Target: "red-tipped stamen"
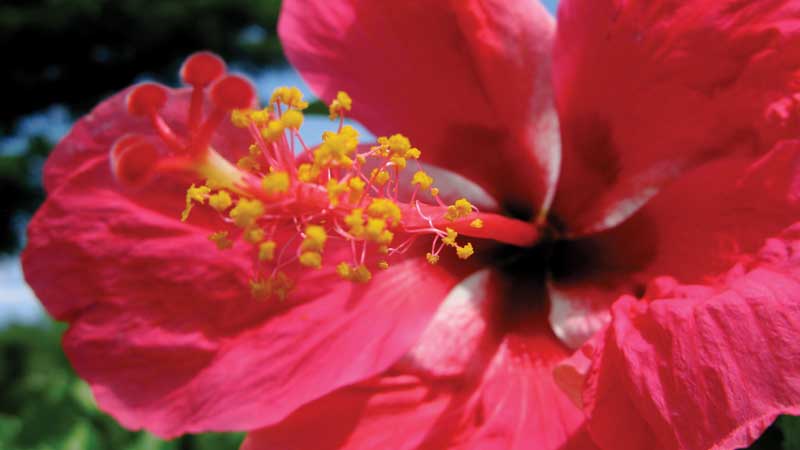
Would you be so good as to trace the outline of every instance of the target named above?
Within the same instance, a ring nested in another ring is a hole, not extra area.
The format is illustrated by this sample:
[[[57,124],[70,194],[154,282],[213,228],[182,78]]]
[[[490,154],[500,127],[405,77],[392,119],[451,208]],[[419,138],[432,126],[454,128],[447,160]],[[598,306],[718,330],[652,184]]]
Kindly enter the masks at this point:
[[[235,109],[245,109],[253,106],[256,99],[256,95],[254,87],[246,78],[236,75],[228,75],[215,83],[211,88],[210,94],[212,102],[219,108],[228,111]]]
[[[226,71],[226,64],[220,57],[210,52],[202,51],[193,54],[188,57],[181,68],[180,72],[180,76],[183,82],[189,85],[202,88],[209,85],[224,75]]]
[[[161,138],[173,151],[180,152],[184,151],[186,145],[176,134],[160,115],[154,114],[150,116],[152,126],[153,126]]]
[[[210,88],[210,97],[214,106],[211,112],[199,129],[192,142],[190,152],[194,155],[199,155],[207,148],[213,135],[217,128],[232,110],[250,108],[254,103],[256,99],[255,89],[247,79],[237,75],[227,75],[215,82]]]
[[[153,114],[157,114],[166,104],[168,97],[167,88],[158,84],[149,82],[137,85],[131,91],[126,98],[127,108],[130,113],[137,116],[149,116]]]
[[[161,138],[170,148],[176,151],[181,151],[184,145],[169,126],[159,114],[166,104],[168,96],[167,88],[155,83],[142,83],[131,90],[127,97],[126,101],[128,110],[132,115],[137,116],[148,117]]]
[[[112,168],[112,172],[117,180],[122,184],[126,186],[140,186],[152,176],[157,163],[159,159],[159,155],[157,149],[143,137],[138,135],[126,135],[115,142],[110,153],[110,160]]]
[[[200,125],[202,118],[202,111],[204,96],[204,89],[209,85],[224,75],[226,71],[226,65],[222,59],[210,52],[198,52],[186,59],[180,71],[180,76],[183,82],[193,87],[190,108],[188,124],[191,132],[195,132]]]

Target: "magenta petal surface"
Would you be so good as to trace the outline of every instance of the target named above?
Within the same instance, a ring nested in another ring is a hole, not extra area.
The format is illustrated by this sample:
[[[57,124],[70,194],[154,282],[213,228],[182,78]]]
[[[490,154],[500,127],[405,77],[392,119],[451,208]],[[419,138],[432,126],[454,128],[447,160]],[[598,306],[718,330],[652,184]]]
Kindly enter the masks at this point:
[[[756,154],[769,150],[780,137],[797,136],[797,71],[800,67],[800,6],[796,1],[780,0],[755,1],[709,0],[635,2],[623,0],[564,0],[559,4],[558,31],[554,53],[554,82],[563,142],[562,171],[554,211],[574,234],[584,234],[615,226],[634,213],[666,184],[686,171],[723,156]]]
[[[421,0],[397,2],[347,0],[289,0],[283,2],[279,31],[288,58],[310,85],[323,99],[330,100],[340,90],[347,91],[354,99],[353,115],[377,135],[403,132],[423,151],[423,159],[464,175],[480,184],[502,202],[515,202],[535,213],[550,202],[558,172],[559,156],[558,124],[552,101],[549,60],[555,23],[539,1],[503,0],[479,1],[475,0],[455,1]]]
[[[650,301],[638,301],[628,296],[616,303],[612,309],[613,320],[600,346],[593,351],[593,364],[583,396],[587,409],[589,429],[602,449],[633,450],[657,448],[665,450],[690,449],[724,449],[745,447],[752,443],[778,414],[800,414],[800,361],[797,344],[800,340],[800,258],[800,227],[796,225],[777,238],[770,239],[751,263],[732,268],[723,284],[702,289],[676,289]],[[617,432],[623,426],[627,433]]]
[[[526,321],[525,333],[503,334],[492,317],[492,309],[498,305],[500,291],[488,271],[482,271],[465,280],[452,291],[417,344],[402,361],[382,377],[342,389],[299,410],[279,425],[251,433],[242,450],[266,450],[276,448],[291,450],[314,448],[319,450],[442,449],[506,450],[591,449],[586,433],[581,430],[582,414],[555,385],[551,372],[555,363],[569,354],[551,333],[543,319]],[[313,427],[317,433],[303,432]]]
[[[124,93],[107,100],[81,121],[55,150],[45,169],[48,199],[30,223],[28,245],[22,257],[25,276],[51,315],[71,324],[63,342],[67,355],[80,376],[89,382],[101,408],[130,428],[145,428],[165,438],[188,432],[253,429],[279,421],[294,409],[333,390],[382,372],[409,350],[432,317],[442,299],[462,275],[443,266],[430,267],[423,258],[398,260],[389,271],[377,273],[369,284],[358,285],[339,279],[332,267],[292,274],[298,285],[286,302],[256,300],[250,295],[251,251],[242,241],[222,252],[206,237],[224,225],[214,216],[199,209],[186,224],[178,220],[190,178],[162,174],[142,188],[128,189],[114,182],[108,152],[114,140],[124,132],[146,130],[145,124],[125,113]],[[233,126],[222,125],[213,146],[228,155],[246,141]],[[165,117],[178,130],[184,125],[172,111],[180,111],[189,96],[171,91]],[[349,250],[333,246],[325,251],[331,261],[344,259]]]
[[[800,217],[800,180],[797,169],[800,165],[800,144],[796,141],[782,141],[757,162],[746,156],[721,158],[684,173],[682,177],[668,185],[624,223],[607,231],[570,241],[561,252],[566,257],[555,264],[553,276],[550,284],[552,305],[550,319],[555,332],[571,347],[576,348],[607,322],[609,306],[623,294],[640,296],[672,282],[705,284],[714,282],[719,275],[738,263],[745,262],[763,245],[764,240],[777,234]]]

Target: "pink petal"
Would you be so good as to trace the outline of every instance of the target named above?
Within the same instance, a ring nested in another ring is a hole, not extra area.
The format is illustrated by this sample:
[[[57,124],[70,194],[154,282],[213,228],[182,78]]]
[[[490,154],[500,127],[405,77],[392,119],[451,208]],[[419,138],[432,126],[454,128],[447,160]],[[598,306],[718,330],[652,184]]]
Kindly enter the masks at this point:
[[[312,448],[321,450],[436,449],[514,450],[525,449],[587,449],[588,436],[581,431],[582,415],[554,385],[551,373],[553,364],[566,355],[566,351],[548,330],[541,311],[526,321],[524,330],[498,327],[493,309],[504,303],[498,295],[502,288],[487,270],[473,275],[452,291],[414,349],[389,373],[377,379],[349,387],[302,408],[279,425],[250,434],[242,450],[263,450],[277,448],[288,450]]]
[[[557,253],[562,257],[556,262],[551,287],[551,322],[557,335],[574,349],[607,322],[609,305],[623,294],[641,296],[648,291],[669,289],[669,279],[687,283],[707,284],[739,262],[746,261],[763,243],[767,237],[773,236],[800,217],[800,186],[797,169],[800,165],[800,142],[785,141],[778,144],[769,154],[755,165],[746,157],[732,157],[716,160],[686,173],[683,177],[669,185],[626,222],[608,231],[567,242]]]
[[[549,76],[549,56],[555,22],[537,1],[506,0],[445,2],[430,0],[407,2],[365,2],[353,0],[290,0],[283,3],[279,31],[288,58],[321,97],[329,101],[340,90],[347,91],[354,99],[353,115],[377,135],[404,133],[423,151],[423,159],[462,174],[477,182],[498,198],[526,209],[534,204],[532,214],[549,203],[558,172],[559,148],[557,119],[552,104]]]
[[[593,351],[593,366],[583,395],[592,436],[602,448],[618,450],[647,449],[723,449],[748,447],[779,414],[800,414],[800,347],[800,308],[797,299],[800,294],[800,225],[796,225],[780,237],[769,240],[753,262],[733,268],[724,284],[704,291],[705,295],[656,299],[650,302],[639,302],[627,296],[614,305],[612,322],[599,347]],[[621,426],[627,433],[618,433]]]
[[[612,227],[629,217],[667,183],[684,172],[722,156],[755,155],[770,149],[777,138],[796,134],[798,100],[796,74],[800,66],[800,7],[797,2],[782,0],[747,2],[732,0],[694,0],[679,2],[632,2],[621,0],[565,0],[559,4],[558,34],[554,52],[554,83],[564,146],[563,169],[554,211],[576,235]]]
[[[221,224],[200,208],[187,224],[179,221],[187,180],[164,176],[139,189],[127,189],[114,182],[107,154],[115,138],[140,126],[124,112],[123,97],[115,96],[78,123],[47,164],[48,199],[31,222],[23,262],[26,278],[51,314],[72,324],[64,340],[65,349],[77,372],[89,382],[101,407],[129,428],[145,428],[166,438],[187,432],[257,428],[279,421],[294,409],[333,390],[384,371],[412,346],[447,293],[469,267],[450,270],[444,265],[431,266],[422,258],[397,260],[389,271],[376,273],[371,282],[362,286],[340,280],[332,267],[290,274],[299,284],[286,302],[253,300],[248,286],[253,256],[242,242],[229,251],[219,251],[206,237]],[[341,261],[350,250],[331,247],[324,255],[331,261]],[[238,142],[224,134],[215,146],[223,151]],[[180,93],[170,101],[183,101]]]

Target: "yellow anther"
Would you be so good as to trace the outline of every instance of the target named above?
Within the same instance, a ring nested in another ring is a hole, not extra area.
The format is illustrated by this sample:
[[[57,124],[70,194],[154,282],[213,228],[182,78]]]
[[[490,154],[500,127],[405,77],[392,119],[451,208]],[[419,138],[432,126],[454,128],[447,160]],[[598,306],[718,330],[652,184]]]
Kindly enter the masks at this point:
[[[348,183],[349,187],[354,191],[358,191],[360,192],[364,190],[366,184],[361,178],[355,177],[356,178],[351,178]]]
[[[195,186],[193,183],[187,191],[186,198],[187,201],[193,201],[204,205],[205,198],[209,193],[211,189],[207,186]]]
[[[452,205],[448,206],[447,211],[444,217],[451,221],[462,218],[467,216],[473,212],[473,205],[469,201],[464,198],[461,198]]]
[[[262,154],[261,150],[259,146],[255,144],[251,144],[248,148],[250,156],[258,156]]]
[[[308,103],[304,101],[302,92],[297,87],[279,87],[274,90],[269,102],[272,104],[279,102],[296,108],[301,110],[308,107]]]
[[[277,297],[280,301],[284,301],[294,286],[294,282],[283,272],[278,272],[275,276],[265,280],[263,279],[250,280],[251,292],[253,297],[260,300],[267,299],[273,296]]]
[[[185,221],[187,220],[195,202],[197,203],[204,204],[206,196],[208,195],[211,189],[207,186],[195,186],[193,183],[187,190],[185,201],[186,205],[181,215],[181,221]]]
[[[402,217],[401,211],[398,205],[391,200],[386,198],[374,198],[371,202],[366,211],[367,215],[374,218],[380,218],[386,220],[389,225],[398,225]]]
[[[378,267],[382,270],[386,270],[389,268],[389,264],[387,261],[383,260],[377,263]]]
[[[287,192],[289,190],[290,182],[289,174],[284,171],[273,171],[264,176],[262,180],[262,186],[268,195],[276,195]]]
[[[262,137],[268,141],[274,141],[279,139],[283,134],[285,128],[283,122],[276,120],[271,120],[265,128],[261,129],[261,133]]]
[[[247,242],[251,244],[256,244],[263,240],[265,236],[265,233],[263,229],[256,227],[252,228],[248,228],[243,234],[243,239]]]
[[[235,207],[231,210],[229,214],[239,228],[247,228],[253,225],[257,219],[264,214],[264,205],[258,200],[250,200],[242,197],[237,203]]]
[[[453,247],[457,247],[456,240],[458,233],[450,227],[446,228],[447,236],[443,238],[442,239],[443,243],[446,245]]]
[[[301,91],[296,87],[292,87],[290,90],[290,96],[288,104],[300,110],[304,110],[309,106],[307,102],[303,101],[303,95]]]
[[[383,246],[388,246],[392,241],[394,237],[394,233],[388,230],[384,230],[379,236],[377,240],[376,241],[377,243],[382,245]]]
[[[352,144],[357,144],[357,140],[359,136],[359,132],[353,127],[349,125],[344,125],[341,130],[339,134],[350,139]]]
[[[299,111],[295,110],[289,110],[284,113],[281,117],[281,121],[285,127],[296,130],[300,128],[303,124],[304,118],[303,114]]]
[[[322,262],[322,256],[319,252],[313,251],[305,251],[300,254],[299,259],[300,264],[306,267],[317,269],[321,268]]]
[[[369,218],[366,225],[365,230],[365,235],[367,239],[373,241],[377,242],[383,233],[386,229],[386,221],[382,219]]]
[[[271,240],[263,242],[259,245],[259,249],[258,258],[261,261],[271,261],[274,259],[276,246],[276,242]]]
[[[371,273],[365,265],[360,265],[352,270],[351,281],[358,283],[365,283],[369,281],[372,277]]]
[[[357,148],[358,144],[358,132],[353,128],[345,125],[339,133],[329,132],[323,133],[323,142],[313,153],[315,163],[322,167],[333,165],[349,168],[353,163],[351,156]]]
[[[393,156],[390,161],[400,170],[405,169],[406,165],[407,167],[407,162],[405,158],[401,156]]]
[[[330,119],[334,119],[340,116],[344,115],[345,111],[349,112],[352,108],[352,99],[347,93],[343,91],[339,91],[336,97],[329,105],[329,115]]]
[[[231,113],[231,122],[235,127],[240,128],[246,128],[250,126],[251,121],[248,110],[234,109]]]
[[[285,97],[287,92],[289,88],[284,86],[282,86],[274,89],[272,94],[271,95],[270,100],[270,104],[281,102],[284,97]]]
[[[324,228],[318,225],[310,225],[305,228],[305,234],[306,236],[301,245],[301,250],[306,251],[321,252],[323,249],[327,238],[327,234]]]
[[[457,255],[460,259],[465,260],[474,254],[474,250],[471,243],[467,243],[466,245],[462,246],[456,246]]]
[[[276,296],[280,301],[284,301],[288,295],[294,287],[294,283],[285,273],[281,271],[276,274],[275,276],[270,279],[271,285],[272,294]]]
[[[237,167],[243,170],[251,172],[255,172],[260,171],[261,167],[257,160],[252,156],[245,156],[237,161]]]
[[[336,270],[339,276],[344,279],[346,280],[350,280],[352,275],[352,270],[349,264],[345,262],[341,262],[336,266]]]
[[[350,199],[349,199],[351,203],[357,203],[361,198],[363,194],[366,184],[360,177],[354,177],[349,180],[348,185],[350,189]]]
[[[380,245],[378,248],[378,252],[381,254],[388,254],[389,250],[389,249],[388,245]]]
[[[221,189],[225,187],[225,183],[220,181],[217,179],[213,177],[209,177],[206,181],[205,186],[212,190]]]
[[[370,177],[377,186],[382,186],[386,184],[390,179],[390,175],[387,171],[376,168],[372,170]]]
[[[228,249],[232,247],[233,243],[228,237],[228,231],[219,231],[212,234],[208,237],[209,240],[215,243],[219,250]]]
[[[307,163],[302,163],[298,168],[298,179],[303,182],[312,182],[316,181],[320,174],[320,170],[317,166]]]
[[[429,189],[435,180],[425,172],[420,170],[416,172],[413,176],[411,184],[414,185],[419,185],[420,189],[425,190]]]
[[[439,261],[439,256],[429,252],[426,254],[426,258],[427,262],[433,265],[437,264]]]
[[[387,144],[392,156],[404,156],[411,148],[410,142],[408,138],[401,134],[395,134],[388,138]]]
[[[377,155],[382,157],[386,157],[390,156],[389,142],[389,138],[385,137],[386,136],[382,136],[377,138],[378,145],[371,147],[371,150],[377,154]]]
[[[365,232],[364,225],[363,209],[357,208],[351,211],[344,219],[345,224],[349,226],[348,233],[357,238],[362,238]]]
[[[328,193],[329,199],[330,204],[335,207],[339,204],[339,199],[340,195],[348,191],[348,187],[347,184],[338,182],[337,180],[332,178],[328,180],[326,187]]]
[[[439,188],[431,188],[431,195],[435,197],[439,195],[440,191]]]
[[[337,273],[342,279],[360,283],[365,283],[371,279],[372,275],[365,265],[360,265],[356,267],[352,266],[345,262],[341,262],[336,266]]]
[[[462,198],[458,200],[454,204],[458,210],[463,214],[469,214],[473,212],[473,206],[467,199],[463,198]]]
[[[250,280],[251,294],[253,298],[261,300],[261,299],[265,299],[271,296],[271,283],[267,280],[257,279],[259,280]]]
[[[480,219],[474,219],[474,220],[470,222],[470,227],[479,229],[482,228],[483,228],[484,224],[482,220]]]
[[[270,119],[269,109],[263,109],[261,110],[255,110],[250,113],[250,117],[252,121],[258,125],[263,125],[267,123]]]
[[[221,190],[216,193],[209,196],[209,205],[218,212],[222,212],[228,208],[232,205],[232,199],[230,193],[224,190]]]
[[[419,159],[421,155],[421,151],[419,149],[415,148],[411,148],[405,153],[404,157],[410,159]]]

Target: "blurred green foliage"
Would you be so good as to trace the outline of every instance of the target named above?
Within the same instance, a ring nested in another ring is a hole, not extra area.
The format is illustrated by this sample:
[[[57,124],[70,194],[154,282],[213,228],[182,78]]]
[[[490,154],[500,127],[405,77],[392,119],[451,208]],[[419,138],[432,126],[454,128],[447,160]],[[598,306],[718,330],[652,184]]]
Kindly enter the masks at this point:
[[[97,409],[88,386],[76,377],[61,349],[60,340],[64,326],[49,323],[44,326],[13,326],[0,332],[0,416],[0,449],[9,450],[236,450],[244,437],[238,433],[189,436],[165,442],[145,432],[131,432],[123,429],[110,417]]]
[[[0,190],[3,194],[4,200],[0,205],[0,252],[16,250],[20,244],[20,237],[18,231],[14,229],[16,224],[15,220],[24,215],[31,215],[44,198],[37,171],[50,150],[53,144],[43,136],[29,138],[25,152],[17,154],[0,155]]]
[[[786,416],[782,416],[777,421],[777,426],[783,431],[783,450],[800,450],[800,417]]]

